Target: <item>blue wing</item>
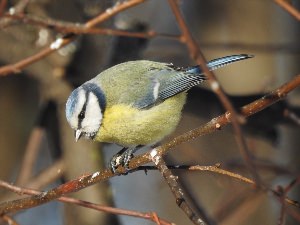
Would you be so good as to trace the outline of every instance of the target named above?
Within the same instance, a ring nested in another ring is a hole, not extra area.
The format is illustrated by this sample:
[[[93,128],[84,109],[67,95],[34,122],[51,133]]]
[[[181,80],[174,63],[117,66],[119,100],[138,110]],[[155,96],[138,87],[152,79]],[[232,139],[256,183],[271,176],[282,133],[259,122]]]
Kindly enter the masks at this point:
[[[201,69],[200,66],[196,66],[184,68],[177,68],[171,66],[172,69],[179,72],[175,76],[171,77],[170,80],[163,85],[158,94],[158,99],[163,100],[173,96],[181,92],[186,91],[195,86],[206,80],[206,78]],[[210,71],[215,70],[219,68],[235,62],[254,57],[251,55],[241,54],[239,55],[235,55],[227,56],[209,61],[207,65]]]

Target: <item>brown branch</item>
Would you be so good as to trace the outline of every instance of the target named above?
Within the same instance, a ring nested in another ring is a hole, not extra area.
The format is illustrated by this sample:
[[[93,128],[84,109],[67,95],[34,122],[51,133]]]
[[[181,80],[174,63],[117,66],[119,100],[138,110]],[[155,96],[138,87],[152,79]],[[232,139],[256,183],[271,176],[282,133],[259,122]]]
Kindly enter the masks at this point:
[[[285,10],[291,15],[299,21],[300,19],[300,12],[289,3],[288,1],[284,0],[274,0],[275,2],[276,3]]]
[[[32,175],[32,171],[34,164],[35,161],[38,154],[40,144],[44,133],[42,128],[37,127],[32,130],[32,131],[27,145],[25,151],[22,164],[21,163],[20,172],[16,180],[17,185],[22,185],[26,183],[30,178]]]
[[[299,210],[291,208],[287,208],[287,213],[293,217],[296,221],[300,223],[300,215]]]
[[[279,185],[277,193],[278,192],[280,197],[279,198],[281,204],[280,215],[278,221],[278,225],[283,225],[285,223],[286,211],[286,205],[284,200],[285,198],[285,194],[283,188],[280,186]]]
[[[96,26],[98,24],[102,23],[102,22],[107,20],[113,16],[114,15],[127,9],[135,6],[144,2],[146,0],[132,0],[128,1],[125,1],[121,3],[119,2],[116,3],[113,7],[106,9],[105,13],[103,13],[96,17],[92,19],[86,23],[85,24],[86,27],[89,28]]]
[[[297,178],[293,180],[284,188],[284,192],[287,193],[295,186],[300,183],[300,176],[297,177]]]
[[[7,0],[1,0],[0,5],[0,17],[2,17],[4,11],[7,4]]]
[[[32,189],[39,189],[43,188],[52,183],[56,181],[63,176],[65,169],[65,164],[63,160],[59,159],[53,163],[48,167],[37,175],[29,180],[24,184],[21,185],[25,187]],[[3,198],[8,199],[14,198],[16,197],[12,194],[8,194],[4,196],[3,197]]]
[[[180,37],[178,35],[174,35],[156,32],[152,30],[145,32],[131,32],[123,30],[119,30],[107,28],[92,28],[94,27],[89,28],[82,24],[66,22],[55,20],[48,18],[44,20],[40,18],[24,14],[6,14],[3,16],[9,18],[21,21],[25,24],[29,24],[38,26],[54,30],[61,33],[66,34],[72,33],[77,35],[80,34],[98,34],[114,36],[121,36],[141,38],[146,38],[161,37],[175,40],[180,41]]]
[[[172,0],[168,0],[170,6],[176,19],[182,33],[182,39],[186,44],[189,50],[191,57],[199,64],[205,75],[209,78],[208,81],[211,87],[214,92],[218,97],[226,110],[228,110],[228,115],[232,121],[232,123],[236,136],[236,140],[242,156],[248,168],[255,180],[257,185],[261,185],[261,181],[254,165],[252,161],[252,157],[245,140],[240,124],[242,122],[244,122],[244,118],[238,114],[229,100],[224,91],[220,85],[214,73],[208,69],[206,60],[202,52],[196,42],[193,38],[184,20],[179,8],[177,1]]]
[[[297,177],[297,178],[293,180],[284,188],[280,186],[278,188],[278,197],[280,201],[281,205],[280,216],[278,220],[278,225],[282,225],[285,224],[287,209],[286,201],[285,200],[288,193],[292,188],[300,182],[300,176]]]
[[[157,223],[158,222],[162,225],[171,225],[172,223],[160,218],[155,214],[151,212],[149,213],[144,213],[136,211],[123,209],[100,205],[101,204],[96,204],[89,202],[72,198],[68,197],[61,197],[56,200],[66,203],[69,203],[74,204],[88,208],[103,212],[129,216],[146,219]],[[8,183],[0,180],[0,186],[5,188],[11,191],[21,195],[25,194],[28,195],[37,195],[42,194],[42,192],[35,190],[26,188],[22,188]]]
[[[210,166],[199,166],[201,165],[190,166],[186,165],[174,166],[167,165],[167,168],[173,170],[180,170],[201,171],[206,171],[216,173],[233,178],[248,184],[255,185],[255,181],[248,178],[239,174],[231,172],[227,170],[223,169],[220,168],[220,164],[218,162],[216,165]],[[144,171],[151,170],[157,170],[157,167],[151,166],[140,166],[135,169],[129,171],[132,172],[140,170]],[[285,202],[298,208],[300,208],[300,206],[298,202],[291,199],[285,196],[284,200]],[[268,191],[280,199],[282,195],[282,193],[278,191],[268,188],[264,188],[265,191]],[[292,182],[284,189],[288,189],[288,187],[291,187],[297,184],[299,178],[298,178]]]
[[[36,62],[45,57],[49,55],[58,49],[64,46],[69,43],[74,39],[70,38],[64,38],[66,39],[61,39],[60,38],[61,42],[59,45],[55,45],[58,47],[47,47],[43,49],[37,53],[24,59],[19,61],[19,62],[0,67],[0,76],[5,76],[12,73],[20,73],[23,68]]]
[[[87,28],[82,24],[76,23],[76,24],[68,22],[51,19],[50,18],[44,19],[34,16],[26,14],[4,14],[3,16],[11,19],[21,21],[25,24],[29,24],[49,29],[54,30],[63,34],[67,34],[72,33],[77,35],[82,34],[97,34],[113,36],[122,36],[140,38],[153,38],[158,37],[165,38],[178,41],[186,45],[186,41],[182,37],[182,35],[174,35],[165,33],[157,32],[153,30],[150,30],[146,32],[131,32],[123,30],[119,30],[107,28]],[[296,54],[299,52],[299,48],[295,45],[283,44],[248,44],[236,42],[230,43],[219,43],[205,42],[201,44],[202,48],[219,49],[244,49],[245,51],[268,52],[287,52],[292,54]]]
[[[7,202],[0,204],[0,215],[30,208],[37,206],[58,198],[68,193],[75,192],[99,182],[115,176],[109,168],[100,172],[97,172],[92,175],[83,176],[76,180],[70,181],[55,188],[41,194],[27,198]],[[158,147],[156,149],[158,153],[163,155],[169,152],[173,148],[183,143],[219,130],[223,127],[231,123],[230,116],[226,113],[211,120],[211,121],[200,127],[178,136],[169,142]],[[246,117],[250,116],[262,110],[287,96],[288,93],[300,86],[300,73],[287,83],[269,93],[263,97],[245,106],[240,109],[242,115]],[[129,162],[129,169],[134,169],[141,165],[151,162],[151,157],[149,152],[135,157]],[[125,173],[128,170],[120,166],[117,170],[117,174]]]
[[[293,122],[297,125],[300,126],[300,120],[299,116],[290,110],[289,109],[285,109],[287,110],[284,110],[284,116],[291,120]]]
[[[14,6],[16,7],[12,7],[15,9],[15,13],[19,13],[24,11],[28,4],[29,4],[30,0],[19,0],[19,2]]]
[[[180,186],[178,182],[178,177],[174,175],[173,174],[168,168],[162,157],[162,155],[158,153],[156,149],[154,148],[150,153],[151,159],[161,173],[163,177],[166,181],[169,187],[175,198],[177,204],[179,208],[181,208],[183,211],[192,222],[196,225],[205,225],[205,224],[202,218],[198,215],[196,213],[192,208],[187,201],[183,190]]]
[[[253,184],[254,186],[255,182],[254,181],[241,175],[235,173],[219,168],[220,167],[219,163],[218,165],[210,166],[192,166],[188,169],[191,170],[208,171],[221,174],[224,175],[237,179],[246,183]]]
[[[7,222],[8,225],[20,225],[18,223],[9,216],[5,215],[4,215],[0,217],[3,221]]]
[[[39,189],[53,182],[62,177],[65,171],[65,164],[63,159],[59,159],[54,162],[48,167],[44,170],[42,171],[36,176],[27,181],[26,186],[26,187],[34,189]]]
[[[29,57],[19,61],[19,62],[1,67],[0,68],[0,76],[4,76],[9,74],[12,73],[16,73],[20,72],[23,68],[31,64],[36,62],[52,53],[53,52],[61,48],[69,43],[74,40],[74,35],[71,35],[69,38],[68,35],[64,38],[60,38],[53,42],[50,46],[43,49],[39,52]],[[130,1],[125,1],[121,3],[117,4],[113,7],[84,24],[85,27],[90,28],[91,28],[109,19],[120,12],[124,11],[124,10],[137,5],[140,4],[146,0],[128,0]]]
[[[18,13],[22,13],[25,9],[29,3],[30,0],[19,0],[19,1],[15,6],[10,8],[9,10],[11,14]],[[4,28],[9,25],[12,21],[11,19],[7,18],[1,18],[0,21],[0,28]],[[4,2],[6,1],[1,1]]]

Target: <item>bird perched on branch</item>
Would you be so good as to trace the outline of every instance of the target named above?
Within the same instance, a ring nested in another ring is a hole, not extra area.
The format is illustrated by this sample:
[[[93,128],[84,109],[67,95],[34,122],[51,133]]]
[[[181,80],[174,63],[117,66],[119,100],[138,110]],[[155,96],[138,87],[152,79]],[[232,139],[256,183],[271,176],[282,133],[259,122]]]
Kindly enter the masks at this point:
[[[161,140],[166,136],[173,132],[180,120],[183,107],[186,101],[186,92],[191,88],[203,82],[206,78],[199,66],[187,67],[176,67],[171,64],[142,60],[136,60],[119,64],[104,71],[95,77],[74,90],[69,97],[66,104],[66,117],[69,124],[75,131],[75,137],[76,141],[83,137],[101,142],[115,143],[124,147],[121,151],[114,156],[109,165],[114,173],[119,164],[127,167],[135,151],[142,146],[155,144]],[[210,70],[214,70],[231,63],[250,58],[253,56],[244,54],[223,57],[208,62],[207,66]]]

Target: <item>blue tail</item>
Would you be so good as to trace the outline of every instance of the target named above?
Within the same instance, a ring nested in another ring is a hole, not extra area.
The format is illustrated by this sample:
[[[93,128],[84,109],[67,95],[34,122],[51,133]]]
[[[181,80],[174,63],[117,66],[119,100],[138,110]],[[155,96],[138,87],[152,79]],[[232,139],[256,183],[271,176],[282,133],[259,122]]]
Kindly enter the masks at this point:
[[[241,54],[239,55],[235,55],[227,56],[215,59],[208,62],[207,65],[210,71],[211,71],[215,70],[219,68],[235,62],[250,58],[255,57],[252,55],[245,54]],[[199,65],[195,66],[185,68],[185,72],[190,73],[197,74],[201,74],[203,73]]]

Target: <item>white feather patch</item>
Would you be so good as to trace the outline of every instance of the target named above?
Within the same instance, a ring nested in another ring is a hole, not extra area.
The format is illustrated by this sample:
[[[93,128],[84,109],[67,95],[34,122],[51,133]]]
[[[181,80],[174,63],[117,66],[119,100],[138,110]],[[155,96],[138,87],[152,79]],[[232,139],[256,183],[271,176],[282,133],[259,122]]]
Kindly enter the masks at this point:
[[[155,101],[158,97],[160,84],[158,80],[153,81],[155,82],[155,84],[153,90],[153,94]]]

